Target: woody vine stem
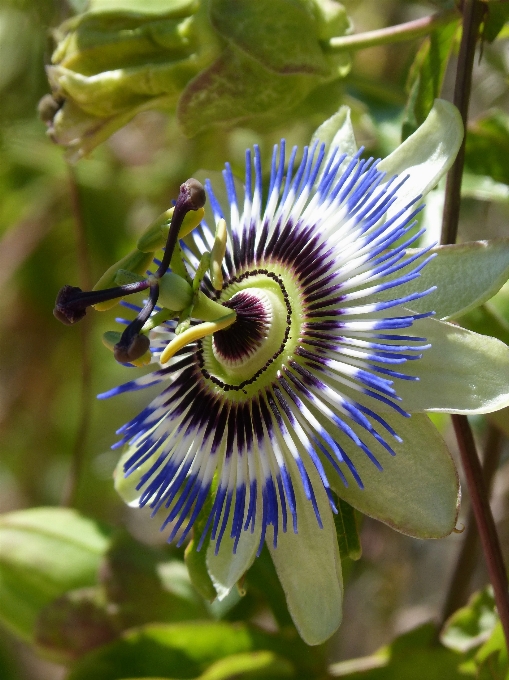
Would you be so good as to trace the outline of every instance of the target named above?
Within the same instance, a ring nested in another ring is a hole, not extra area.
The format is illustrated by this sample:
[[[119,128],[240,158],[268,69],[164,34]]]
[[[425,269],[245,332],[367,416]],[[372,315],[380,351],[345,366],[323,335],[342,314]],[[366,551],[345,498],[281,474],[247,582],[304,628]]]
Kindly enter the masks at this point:
[[[489,502],[489,498],[473,436],[467,417],[463,415],[451,415],[457,439],[473,510],[490,579],[494,589],[495,598],[507,645],[509,646],[509,600],[507,576],[497,533]],[[484,3],[479,0],[464,0],[462,11],[463,15],[463,29],[455,81],[454,102],[461,114],[466,129],[474,60],[479,31],[484,15]],[[454,244],[457,237],[460,205],[461,182],[465,156],[465,138],[456,159],[449,173],[447,180],[441,240],[442,244]]]

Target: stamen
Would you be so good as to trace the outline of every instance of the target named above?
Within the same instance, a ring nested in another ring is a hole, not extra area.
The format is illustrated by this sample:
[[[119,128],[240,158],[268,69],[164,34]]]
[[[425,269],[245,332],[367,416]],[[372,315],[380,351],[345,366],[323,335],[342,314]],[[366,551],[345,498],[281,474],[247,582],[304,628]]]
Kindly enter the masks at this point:
[[[168,362],[176,353],[186,345],[213,334],[218,331],[223,330],[235,322],[237,313],[233,312],[212,322],[205,322],[190,328],[178,335],[170,342],[162,353],[159,360],[161,364]]]

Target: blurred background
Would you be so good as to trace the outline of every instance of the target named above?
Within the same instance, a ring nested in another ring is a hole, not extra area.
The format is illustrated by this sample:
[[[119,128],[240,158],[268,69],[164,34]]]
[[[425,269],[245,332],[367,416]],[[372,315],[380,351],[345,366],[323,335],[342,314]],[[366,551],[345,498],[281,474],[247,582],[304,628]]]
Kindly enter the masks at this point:
[[[117,560],[122,565],[122,548],[128,561],[139,548],[124,548],[135,540],[148,559],[175,566],[182,565],[182,552],[165,545],[165,537],[144,512],[131,510],[116,496],[111,479],[118,454],[110,449],[116,429],[145,405],[145,394],[98,403],[95,395],[131,378],[129,370],[117,365],[100,341],[103,332],[114,327],[115,312],[89,314],[79,327],[63,327],[51,314],[57,292],[66,283],[88,289],[110,265],[131,250],[140,232],[177,197],[179,184],[199,169],[220,170],[227,159],[241,175],[245,147],[258,142],[267,166],[273,144],[284,135],[290,144],[306,144],[315,128],[343,103],[351,105],[357,138],[369,154],[385,155],[399,144],[408,92],[407,79],[422,39],[353,52],[350,74],[320,91],[284,124],[265,132],[247,126],[208,130],[186,139],[173,116],[153,109],[142,113],[75,165],[67,164],[65,150],[50,141],[36,106],[49,89],[45,71],[53,50],[52,29],[73,13],[73,7],[60,0],[0,0],[0,504],[1,514],[37,506],[69,505],[119,534]],[[419,541],[401,535],[366,517],[359,521],[363,558],[346,566],[346,600],[343,626],[321,652],[329,663],[370,654],[397,635],[442,614],[463,535],[454,534],[441,541]],[[484,45],[482,60],[475,65],[467,165],[473,179],[463,199],[459,240],[484,239],[509,235],[509,40],[501,34],[495,42]],[[59,646],[40,637],[34,646],[12,625],[0,602],[0,679],[5,680],[62,680],[67,672]],[[180,611],[175,593],[170,621],[198,618],[255,621],[263,628],[274,631],[281,622],[266,602],[269,595],[254,585],[245,598],[230,602],[222,612],[204,605],[194,594]],[[421,3],[398,0],[346,0],[344,4],[357,33],[417,19],[440,9],[444,3]],[[483,418],[472,421],[481,450],[491,435],[501,460],[493,491],[493,506],[505,552],[509,559],[509,474],[507,441]],[[509,291],[501,292],[487,311],[465,320],[466,326],[509,338]],[[488,580],[476,547],[471,548],[475,574],[467,589],[472,592]],[[455,66],[454,52],[446,68],[442,96],[451,100]],[[455,456],[456,452],[448,417],[434,417]],[[0,590],[8,577],[0,558]],[[114,639],[107,626],[98,642]],[[460,522],[466,519],[469,498],[465,498]],[[439,208],[432,223],[440,227]],[[133,616],[130,626],[146,622]],[[273,598],[282,597],[274,584]]]

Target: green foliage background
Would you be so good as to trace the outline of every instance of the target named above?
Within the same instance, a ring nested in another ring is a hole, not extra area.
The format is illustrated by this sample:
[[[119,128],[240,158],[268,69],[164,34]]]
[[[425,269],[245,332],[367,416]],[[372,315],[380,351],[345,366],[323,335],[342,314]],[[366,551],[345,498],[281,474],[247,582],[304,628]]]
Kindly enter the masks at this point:
[[[299,677],[406,678],[507,677],[507,656],[500,655],[501,637],[496,628],[488,648],[482,647],[496,622],[489,596],[466,611],[453,630],[468,641],[461,647],[444,639],[448,647],[432,645],[433,628],[417,628],[359,666],[343,660],[369,655],[394,637],[439,615],[460,538],[455,535],[436,543],[415,541],[366,518],[361,533],[363,556],[358,562],[345,559],[346,589],[345,623],[326,647],[309,649],[297,638],[268,555],[263,555],[246,576],[244,597],[235,592],[224,602],[211,605],[190,586],[181,551],[168,547],[146,513],[129,510],[114,493],[111,476],[118,455],[109,449],[116,428],[139,411],[147,396],[98,403],[93,396],[125,380],[125,369],[115,364],[100,340],[115,314],[89,315],[81,329],[61,327],[51,315],[56,293],[65,282],[86,287],[129,250],[144,227],[171,204],[181,182],[201,168],[220,170],[227,159],[240,174],[247,145],[259,143],[266,163],[273,145],[284,134],[289,144],[305,144],[316,127],[343,103],[351,105],[357,137],[370,155],[386,155],[423,120],[435,95],[451,98],[458,31],[450,24],[424,39],[366,49],[354,54],[351,72],[345,79],[320,85],[287,120],[261,126],[205,129],[190,140],[183,135],[174,116],[153,110],[141,114],[73,168],[83,220],[82,230],[76,228],[69,171],[62,149],[51,143],[36,113],[37,101],[49,90],[44,69],[52,51],[50,30],[70,14],[65,0],[2,0],[0,7],[0,323],[1,380],[0,393],[0,513],[42,506],[58,506],[65,495],[73,457],[83,459],[73,504],[80,515],[71,510],[0,517],[0,676],[1,680],[118,680],[130,678],[254,678]],[[509,37],[506,3],[496,3],[485,35],[496,42],[484,45],[482,62],[475,66],[460,240],[509,236]],[[392,0],[351,0],[345,4],[358,32],[404,22],[446,7],[447,2],[426,3]],[[465,326],[509,341],[509,293],[505,288],[496,298],[463,319]],[[509,552],[507,445],[494,494],[496,513],[507,559]],[[480,587],[487,579],[480,563],[470,588]],[[435,419],[454,449],[445,417]],[[479,418],[476,431],[481,443],[488,424]],[[509,415],[497,415],[499,426],[508,430]]]

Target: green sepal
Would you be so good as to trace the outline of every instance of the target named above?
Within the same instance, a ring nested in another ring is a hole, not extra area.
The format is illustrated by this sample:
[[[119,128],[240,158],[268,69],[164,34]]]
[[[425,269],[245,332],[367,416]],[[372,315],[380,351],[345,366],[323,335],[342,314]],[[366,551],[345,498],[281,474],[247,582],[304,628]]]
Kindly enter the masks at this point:
[[[93,288],[94,291],[101,290],[117,286],[116,279],[119,270],[125,270],[136,274],[143,275],[152,262],[153,258],[152,253],[145,253],[135,249],[109,268],[100,278]],[[99,303],[93,306],[98,311],[106,311],[114,306],[119,302],[121,298]]]
[[[348,557],[353,560],[359,560],[362,554],[362,549],[358,532],[354,508],[341,498],[337,498],[335,501],[338,513],[333,516],[338,542],[339,551],[342,558]]]
[[[457,322],[463,327],[476,333],[497,338],[509,346],[509,323],[493,309],[489,303],[478,307],[457,319]]]

